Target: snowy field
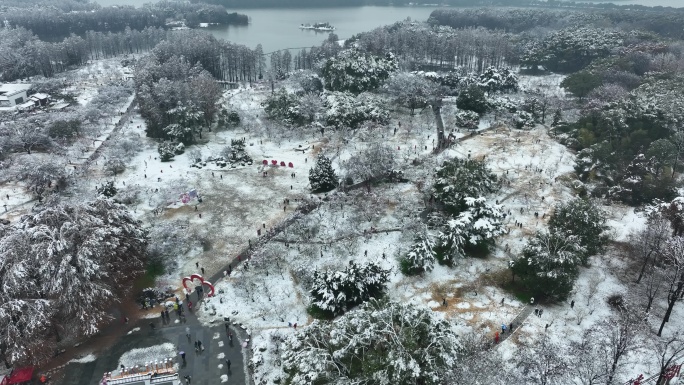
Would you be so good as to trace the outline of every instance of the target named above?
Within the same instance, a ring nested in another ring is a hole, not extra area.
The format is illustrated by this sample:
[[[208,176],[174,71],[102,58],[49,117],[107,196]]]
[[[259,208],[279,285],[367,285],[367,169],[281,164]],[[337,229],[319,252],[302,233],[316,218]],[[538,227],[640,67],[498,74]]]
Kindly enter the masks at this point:
[[[120,195],[129,198],[129,209],[150,229],[173,225],[188,239],[189,250],[179,253],[172,269],[156,283],[159,287],[180,290],[182,277],[204,270],[207,277],[218,273],[257,237],[257,230],[267,231],[291,216],[300,202],[323,199],[310,193],[308,172],[319,152],[329,156],[337,170],[372,142],[381,142],[396,150],[397,163],[409,182],[394,183],[328,194],[316,210],[298,219],[233,271],[232,275],[216,283],[217,296],[205,300],[197,315],[207,324],[228,318],[251,334],[252,366],[257,384],[275,383],[282,375],[277,336],[295,332],[314,321],[307,311],[310,299],[301,281],[311,270],[342,269],[351,262],[373,261],[392,271],[387,292],[391,300],[425,306],[452,322],[457,333],[493,336],[502,323],[510,323],[527,305],[500,288],[510,277],[508,262],[521,253],[526,240],[545,228],[554,206],[574,197],[573,178],[574,154],[557,142],[542,124],[528,131],[511,129],[489,114],[482,119],[476,136],[455,129],[452,133],[459,143],[437,155],[432,155],[436,135],[432,113],[428,109],[411,116],[396,113],[388,127],[367,127],[351,132],[326,131],[325,136],[313,129],[292,130],[265,120],[262,105],[271,88],[261,84],[224,92],[222,103],[227,109],[240,111],[242,123],[238,128],[203,133],[203,139],[170,162],[160,162],[156,142],[145,136],[145,122],[135,109],[114,129],[133,99],[122,104],[93,139],[77,148],[85,159],[104,143],[98,158],[80,173],[75,200],[93,199],[98,186],[112,180]],[[439,266],[422,276],[406,277],[399,270],[399,258],[407,252],[424,211],[434,169],[445,160],[453,157],[485,159],[504,187],[489,199],[503,205],[507,234],[497,239],[495,250],[486,258],[466,258],[453,267]],[[542,317],[530,316],[513,336],[497,347],[505,359],[518,354],[518,344],[534,344],[544,336],[561,344],[580,339],[582,331],[607,318],[613,311],[606,301],[613,294],[627,295],[630,267],[615,247],[608,254],[593,258],[582,271],[570,299],[576,301],[572,310],[567,302],[545,307]],[[72,89],[81,105],[87,105],[100,86],[121,76],[122,67],[114,61],[100,61],[71,75],[78,79]],[[612,241],[624,242],[633,229],[644,227],[644,215],[630,208],[614,204],[601,207],[609,214]],[[191,155],[199,152],[202,159],[218,156],[232,140],[245,138],[247,152],[254,161],[253,165],[220,167],[210,162],[201,168],[192,167]],[[6,183],[0,186],[0,196],[12,210],[3,217],[13,219],[30,211],[32,197],[18,184]],[[120,358],[120,366],[142,365],[150,357],[175,357],[173,345],[167,344],[130,351]],[[103,167],[114,154],[119,142],[134,141],[138,149],[128,160],[124,172],[112,176]],[[651,361],[641,359],[639,348],[630,354],[626,379],[642,373],[655,373]],[[560,97],[561,76],[553,75],[544,93]],[[523,89],[539,89],[539,78],[520,76]],[[183,203],[181,195],[195,189],[203,199]],[[669,328],[684,319],[684,310],[676,307]],[[453,108],[447,104],[443,109],[448,128]],[[271,160],[293,164],[293,168],[270,165]],[[85,356],[74,362],[87,362],[95,357]],[[76,160],[67,167],[81,169]]]

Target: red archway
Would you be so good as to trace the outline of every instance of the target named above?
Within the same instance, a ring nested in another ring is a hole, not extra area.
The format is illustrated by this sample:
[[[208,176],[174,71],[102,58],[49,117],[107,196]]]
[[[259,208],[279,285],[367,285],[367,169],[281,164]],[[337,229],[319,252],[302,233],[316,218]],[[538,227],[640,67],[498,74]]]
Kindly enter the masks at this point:
[[[204,280],[204,279],[201,275],[197,274],[193,274],[189,277],[184,277],[182,281],[183,285],[186,290],[189,290],[187,284],[188,286],[188,283],[193,281],[196,279],[200,281],[202,286],[207,286],[210,290],[208,296],[211,297],[214,295],[215,288],[214,287],[210,282]]]

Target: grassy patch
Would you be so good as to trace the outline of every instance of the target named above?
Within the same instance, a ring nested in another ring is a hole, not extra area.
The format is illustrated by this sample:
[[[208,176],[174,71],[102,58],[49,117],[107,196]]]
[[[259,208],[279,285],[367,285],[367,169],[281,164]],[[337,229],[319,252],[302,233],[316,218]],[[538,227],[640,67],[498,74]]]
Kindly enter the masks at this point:
[[[520,301],[527,304],[533,296],[533,295],[527,288],[523,286],[520,280],[514,281],[510,270],[504,269],[488,273],[483,275],[483,279],[499,287],[512,295]]]

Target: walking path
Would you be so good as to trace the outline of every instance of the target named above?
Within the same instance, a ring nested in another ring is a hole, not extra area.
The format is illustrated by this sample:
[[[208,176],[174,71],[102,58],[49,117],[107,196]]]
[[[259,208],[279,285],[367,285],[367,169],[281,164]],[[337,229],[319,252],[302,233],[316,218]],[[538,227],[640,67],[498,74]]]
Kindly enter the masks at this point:
[[[533,311],[536,307],[535,305],[527,304],[518,314],[511,323],[513,326],[513,328],[510,328],[510,324],[506,325],[508,329],[506,333],[500,334],[499,345],[503,343],[507,339],[515,333],[515,331],[519,329],[527,318]]]

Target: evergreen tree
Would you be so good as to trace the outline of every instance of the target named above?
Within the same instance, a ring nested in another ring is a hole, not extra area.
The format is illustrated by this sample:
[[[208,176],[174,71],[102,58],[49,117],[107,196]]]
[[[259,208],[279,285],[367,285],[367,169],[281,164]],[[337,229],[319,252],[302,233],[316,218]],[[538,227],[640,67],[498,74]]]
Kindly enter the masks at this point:
[[[446,378],[457,365],[462,351],[462,347],[451,323],[427,307],[420,307],[408,304],[388,302],[381,300],[370,300],[357,311],[347,313],[334,322],[315,321],[298,333],[289,333],[282,345],[283,365],[286,377],[283,382],[292,385],[319,384],[408,384],[438,385],[449,383]]]
[[[444,162],[441,167],[436,170],[434,188],[436,200],[444,205],[444,209],[451,214],[456,214],[468,208],[464,198],[469,197],[480,197],[497,191],[499,187],[497,178],[486,166],[485,161],[454,158]]]
[[[528,242],[523,251],[523,255],[517,259],[509,262],[515,278],[519,278],[521,282],[531,295],[538,298],[548,298],[558,300],[564,300],[572,290],[576,278],[578,274],[578,267],[581,262],[582,255],[585,251],[577,236],[553,232],[549,233],[538,233]]]
[[[314,272],[312,288],[310,292],[313,298],[312,307],[334,315],[342,314],[350,308],[375,297],[382,295],[386,284],[389,280],[389,270],[385,270],[375,263],[359,265],[351,261],[344,271],[338,271]]]
[[[460,109],[465,110],[469,110],[477,113],[481,115],[485,113],[488,109],[487,103],[484,92],[481,88],[474,84],[461,91],[457,99],[456,105]]]
[[[327,192],[337,187],[338,183],[338,178],[333,168],[329,158],[322,155],[319,155],[317,159],[316,164],[309,172],[309,179],[312,191],[317,192]]]
[[[549,231],[561,234],[576,236],[580,244],[585,249],[581,254],[581,262],[586,265],[590,256],[595,255],[603,251],[608,239],[604,232],[609,228],[606,224],[606,217],[605,213],[591,202],[583,199],[578,198],[569,202],[559,205],[555,210],[549,221]]]
[[[102,195],[108,198],[110,198],[116,195],[117,194],[117,190],[115,186],[114,185],[113,181],[109,181],[97,188],[97,190],[98,194]]]
[[[401,271],[407,275],[415,275],[423,272],[433,270],[436,257],[434,249],[434,243],[426,232],[417,236],[414,243],[410,248],[408,253],[401,261]]]
[[[498,206],[487,204],[485,198],[473,198],[469,197],[464,200],[468,209],[458,214],[455,218],[448,220],[439,235],[439,243],[437,257],[441,263],[450,265],[455,261],[464,257],[467,252],[486,254],[495,237],[505,234],[505,227],[501,221],[503,214]]]

